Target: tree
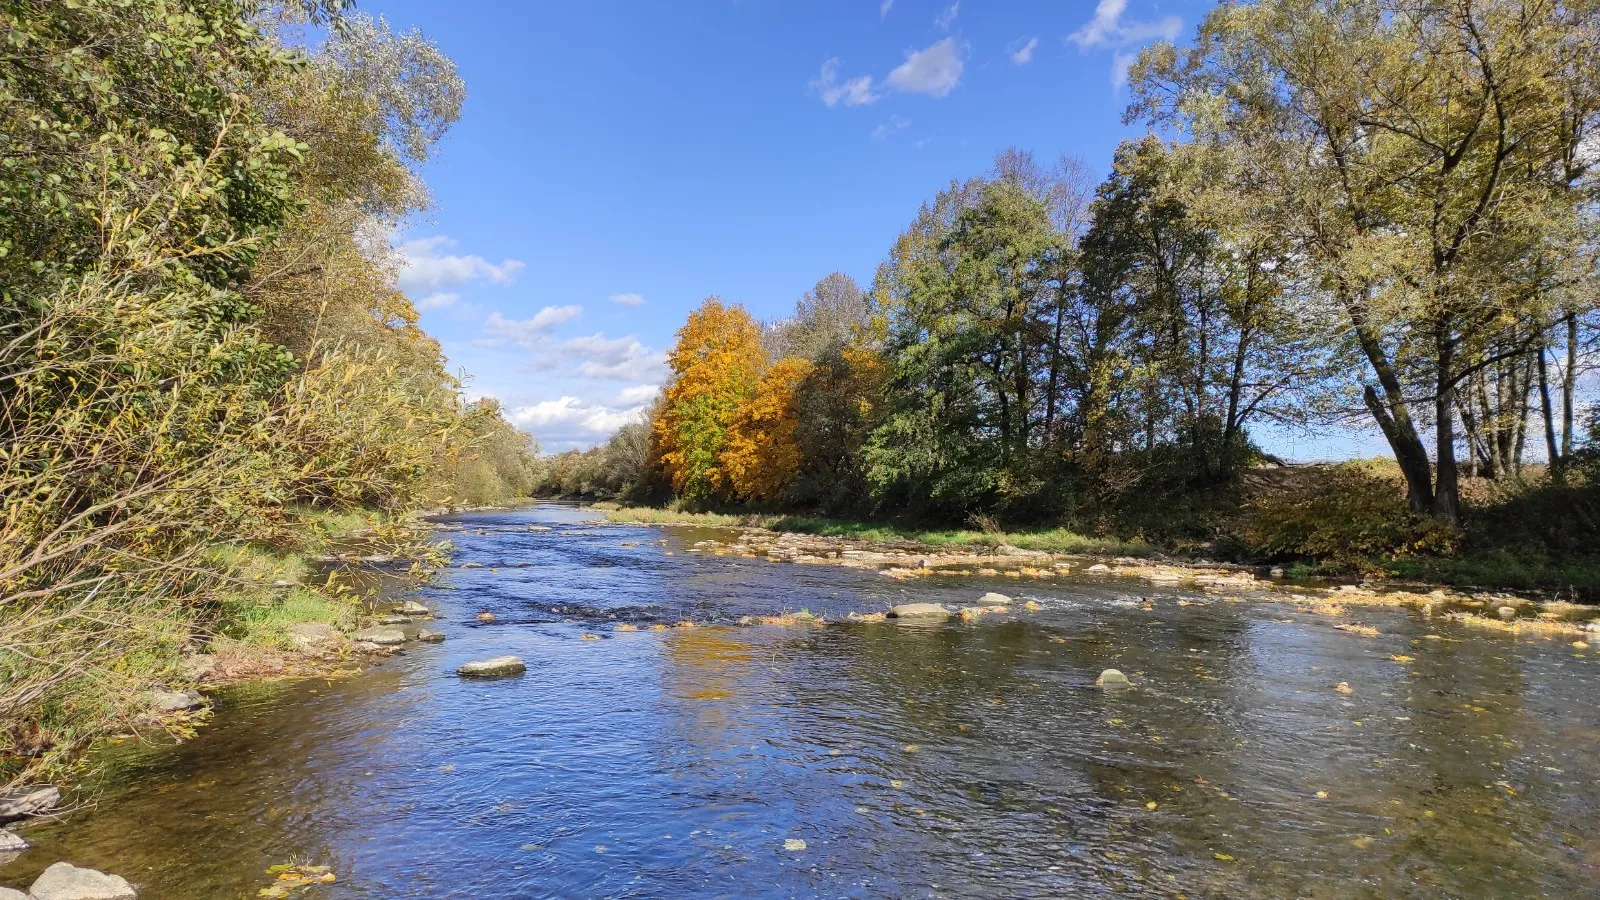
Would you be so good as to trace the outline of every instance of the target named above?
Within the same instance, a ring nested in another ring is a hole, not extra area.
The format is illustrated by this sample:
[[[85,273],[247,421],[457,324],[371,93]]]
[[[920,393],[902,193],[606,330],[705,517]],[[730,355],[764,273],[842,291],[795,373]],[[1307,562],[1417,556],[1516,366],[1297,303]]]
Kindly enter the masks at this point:
[[[1136,98],[1129,115],[1186,128],[1198,144],[1234,148],[1241,163],[1229,185],[1249,208],[1241,220],[1285,240],[1314,270],[1318,288],[1371,368],[1362,390],[1364,404],[1388,441],[1406,477],[1411,507],[1453,524],[1460,514],[1455,422],[1460,385],[1475,373],[1529,347],[1491,348],[1495,341],[1541,318],[1547,296],[1527,288],[1541,254],[1560,255],[1554,237],[1573,212],[1562,182],[1596,120],[1600,19],[1591,1],[1528,4],[1513,0],[1262,0],[1222,5],[1208,14],[1191,49],[1162,44],[1143,52],[1132,74]],[[1418,424],[1433,421],[1432,460]]]
[[[810,361],[799,357],[788,357],[767,368],[755,390],[744,400],[730,424],[727,442],[719,457],[720,467],[726,474],[731,493],[740,499],[770,502],[781,500],[800,473],[803,458],[798,436],[800,421],[797,407],[800,390],[815,367]]]
[[[667,357],[673,376],[663,389],[661,407],[653,426],[657,458],[677,495],[694,502],[729,499],[735,490],[721,459],[730,437],[730,428],[744,404],[757,387],[766,362],[759,326],[740,305],[725,305],[715,296],[707,298],[677,333],[677,343]]]

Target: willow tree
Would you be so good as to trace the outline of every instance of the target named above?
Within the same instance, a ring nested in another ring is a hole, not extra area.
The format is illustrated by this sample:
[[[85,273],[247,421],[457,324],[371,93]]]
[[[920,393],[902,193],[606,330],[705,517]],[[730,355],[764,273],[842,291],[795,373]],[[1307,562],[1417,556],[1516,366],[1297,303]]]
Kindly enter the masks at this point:
[[[1185,129],[1196,143],[1230,149],[1241,162],[1230,185],[1256,229],[1286,239],[1317,277],[1309,302],[1326,303],[1368,365],[1360,386],[1364,405],[1388,442],[1407,480],[1411,508],[1453,523],[1460,518],[1455,397],[1464,380],[1507,355],[1529,352],[1525,344],[1494,350],[1493,342],[1545,318],[1546,294],[1530,288],[1531,255],[1560,254],[1559,242],[1543,240],[1574,214],[1572,193],[1562,189],[1566,168],[1596,123],[1599,19],[1594,0],[1260,0],[1222,5],[1208,14],[1191,49],[1162,44],[1144,52],[1133,73],[1135,100],[1128,115]],[[1432,423],[1432,451],[1422,435]]]

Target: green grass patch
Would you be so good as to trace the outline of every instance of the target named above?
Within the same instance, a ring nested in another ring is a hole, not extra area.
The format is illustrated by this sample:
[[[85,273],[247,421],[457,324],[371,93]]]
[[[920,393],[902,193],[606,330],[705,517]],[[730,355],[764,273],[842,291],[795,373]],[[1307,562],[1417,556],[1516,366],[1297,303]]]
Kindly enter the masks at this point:
[[[358,613],[357,605],[350,601],[325,595],[309,588],[299,586],[285,590],[241,592],[230,597],[230,622],[225,633],[230,637],[246,645],[278,649],[292,649],[288,638],[289,628],[296,624],[312,622],[328,624],[343,628],[354,627]]]

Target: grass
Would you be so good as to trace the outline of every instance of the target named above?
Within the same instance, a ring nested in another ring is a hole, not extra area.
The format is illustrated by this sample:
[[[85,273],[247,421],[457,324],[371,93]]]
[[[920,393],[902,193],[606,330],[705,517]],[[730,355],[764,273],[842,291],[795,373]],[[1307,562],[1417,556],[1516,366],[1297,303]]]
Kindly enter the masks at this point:
[[[1543,554],[1496,549],[1457,557],[1420,557],[1385,561],[1378,565],[1382,570],[1395,577],[1461,587],[1474,587],[1516,590],[1539,590],[1571,594],[1591,601],[1600,596],[1600,561],[1589,559],[1554,560]]]
[[[812,516],[742,513],[691,512],[649,507],[624,507],[609,503],[606,507],[608,521],[641,524],[662,524],[741,528],[749,527],[875,542],[914,541],[934,547],[961,548],[990,548],[1003,545],[1055,553],[1145,557],[1154,554],[1155,548],[1143,542],[1088,536],[1063,528],[1016,531],[989,531],[970,529],[926,529],[891,523],[859,521]]]

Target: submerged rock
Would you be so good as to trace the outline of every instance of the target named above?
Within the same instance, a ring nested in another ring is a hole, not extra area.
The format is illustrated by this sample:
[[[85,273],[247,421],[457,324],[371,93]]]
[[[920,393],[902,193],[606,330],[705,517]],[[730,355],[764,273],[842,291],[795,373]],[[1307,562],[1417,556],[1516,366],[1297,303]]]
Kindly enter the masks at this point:
[[[1126,675],[1117,669],[1105,669],[1098,677],[1096,682],[1097,686],[1108,689],[1124,689],[1132,686]]]
[[[484,564],[476,562],[466,562],[459,565],[459,568],[464,569],[482,569]]]
[[[90,869],[77,867],[65,862],[59,862],[47,868],[30,886],[29,895],[34,900],[135,900],[137,893],[125,879]]]
[[[421,642],[430,643],[437,643],[445,640],[444,634],[427,629],[419,629],[416,634],[416,639]]]
[[[889,617],[902,619],[921,618],[948,618],[950,612],[945,606],[935,603],[910,603],[894,606],[889,613]]]
[[[381,646],[396,646],[404,643],[406,639],[404,632],[398,628],[388,627],[372,627],[357,631],[352,636],[356,641],[374,644]]]
[[[507,655],[487,659],[468,662],[458,667],[457,674],[463,676],[494,676],[518,674],[525,672],[526,668],[524,661],[516,656]]]
[[[0,794],[0,823],[9,822],[43,815],[53,810],[60,805],[61,797],[59,789],[49,785],[36,785],[12,789]]]
[[[1013,602],[1011,598],[1005,595],[994,592],[987,592],[976,601],[976,605],[981,606],[1009,606]]]

